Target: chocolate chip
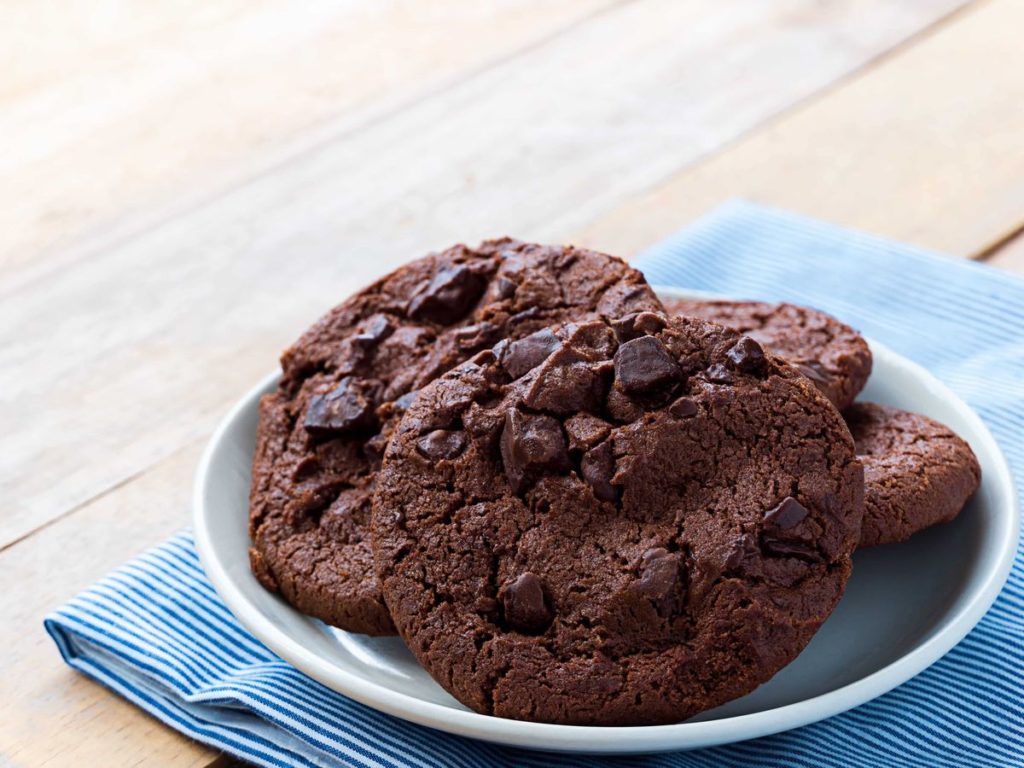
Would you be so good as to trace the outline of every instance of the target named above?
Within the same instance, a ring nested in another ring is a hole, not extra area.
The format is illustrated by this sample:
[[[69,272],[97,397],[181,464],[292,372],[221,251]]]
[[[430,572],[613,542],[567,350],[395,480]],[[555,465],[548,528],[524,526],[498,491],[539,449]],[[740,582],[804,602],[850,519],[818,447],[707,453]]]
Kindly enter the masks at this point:
[[[717,363],[708,367],[706,374],[707,381],[720,384],[733,384],[733,378],[732,373],[722,364]]]
[[[456,458],[465,447],[466,440],[464,432],[453,430],[443,430],[439,429],[430,432],[418,439],[416,445],[418,452],[426,458],[435,460]]]
[[[375,347],[389,335],[393,330],[393,326],[386,316],[380,315],[376,315],[368,321],[361,332],[352,337],[352,342],[354,346],[364,351],[369,351]]]
[[[689,397],[680,397],[671,404],[668,409],[670,414],[677,418],[690,418],[696,415],[698,411],[697,403]]]
[[[615,378],[627,394],[648,394],[672,389],[681,379],[681,370],[662,342],[652,336],[643,336],[626,342],[619,347],[614,357]]]
[[[543,583],[537,576],[530,572],[525,572],[513,580],[504,584],[499,591],[498,598],[501,603],[505,621],[511,628],[528,633],[538,633],[544,631],[553,620],[553,613],[545,599]]]
[[[332,437],[347,432],[370,427],[375,423],[374,404],[372,398],[373,388],[364,381],[350,377],[344,377],[332,392],[312,397],[304,420],[304,427],[307,433],[316,438]]]
[[[610,441],[606,440],[590,450],[581,458],[581,473],[584,479],[591,487],[596,498],[603,501],[615,501],[618,497],[618,489],[610,483],[615,473],[615,460]]]
[[[766,363],[766,359],[761,345],[749,336],[741,336],[739,340],[727,351],[726,355],[738,371],[750,374],[755,374],[764,370]]]
[[[540,364],[563,345],[557,336],[549,329],[544,329],[518,340],[510,342],[503,347],[499,355],[500,364],[513,379],[519,378]]]
[[[526,414],[514,408],[506,412],[500,443],[500,449],[505,473],[514,492],[518,493],[525,489],[532,474],[541,471],[563,471],[569,468],[568,452],[565,437],[560,423],[552,417],[544,415]]]
[[[778,539],[771,537],[762,537],[762,546],[765,551],[770,554],[782,557],[793,557],[807,561],[815,562],[820,560],[820,555],[813,547],[797,542]]]
[[[641,591],[653,597],[663,597],[671,595],[679,581],[679,567],[681,560],[679,553],[671,553],[661,546],[646,550],[641,557],[642,566],[641,575],[638,585]]]
[[[789,496],[773,508],[764,513],[764,521],[779,530],[787,530],[795,527],[807,517],[809,511],[793,497]]]
[[[442,268],[428,284],[424,285],[409,303],[407,313],[413,319],[422,319],[444,324],[452,323],[464,316],[480,296],[485,287],[485,281],[463,264]]]

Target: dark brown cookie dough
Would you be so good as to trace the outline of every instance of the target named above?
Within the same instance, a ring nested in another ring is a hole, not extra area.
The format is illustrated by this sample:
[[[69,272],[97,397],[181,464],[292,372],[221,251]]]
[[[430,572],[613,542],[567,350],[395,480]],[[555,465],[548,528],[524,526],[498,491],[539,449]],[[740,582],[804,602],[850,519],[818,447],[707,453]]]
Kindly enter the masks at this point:
[[[506,239],[488,242],[475,249],[459,246],[412,262],[351,297],[317,322],[282,357],[283,374],[278,390],[262,399],[249,507],[252,569],[266,588],[280,592],[296,608],[346,630],[389,635],[394,630],[373,571],[368,529],[374,479],[388,435],[417,390],[445,371],[503,338],[520,338],[552,323],[661,307],[640,273],[613,257],[581,249],[532,245]]]
[[[980,467],[969,445],[944,425],[924,416],[873,403],[858,403],[845,410],[844,415],[855,441],[857,453],[865,467],[865,508],[860,541],[861,548],[904,541],[917,532],[932,525],[952,521],[977,489],[980,481]]]
[[[597,725],[673,723],[751,691],[796,656],[836,605],[849,575],[862,515],[863,473],[843,418],[807,379],[749,338],[696,319],[642,313],[615,323],[575,323],[486,351],[422,389],[389,444],[374,503],[372,533],[378,577],[399,632],[421,664],[460,701],[479,712],[532,721]]]
[[[851,404],[867,382],[872,366],[872,358],[868,345],[856,331],[826,313],[806,307],[784,303],[775,304],[749,301],[668,299],[664,303],[668,313],[699,317],[749,335],[764,346],[793,364],[806,376],[841,410]]]

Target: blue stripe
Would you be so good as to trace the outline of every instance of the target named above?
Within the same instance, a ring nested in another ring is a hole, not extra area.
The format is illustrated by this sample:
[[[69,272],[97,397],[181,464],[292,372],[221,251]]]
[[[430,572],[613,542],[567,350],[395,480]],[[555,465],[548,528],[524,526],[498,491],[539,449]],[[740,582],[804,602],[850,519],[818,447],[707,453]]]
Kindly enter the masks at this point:
[[[129,563],[49,617],[44,624],[68,664],[93,677],[176,729],[236,756],[264,766],[449,766],[453,768],[642,765],[660,768],[850,766],[994,767],[1024,764],[1024,552],[1018,551],[1011,577],[990,613],[956,649],[913,680],[857,709],[795,731],[711,749],[620,760],[523,752],[437,733],[368,709],[314,682],[280,660],[238,624],[204,576],[188,530]],[[782,213],[740,203],[732,204],[646,253],[637,261],[652,282],[753,298],[796,301],[828,310],[932,370],[977,409],[1003,447],[1019,488],[1024,488],[1024,281],[1000,272]]]

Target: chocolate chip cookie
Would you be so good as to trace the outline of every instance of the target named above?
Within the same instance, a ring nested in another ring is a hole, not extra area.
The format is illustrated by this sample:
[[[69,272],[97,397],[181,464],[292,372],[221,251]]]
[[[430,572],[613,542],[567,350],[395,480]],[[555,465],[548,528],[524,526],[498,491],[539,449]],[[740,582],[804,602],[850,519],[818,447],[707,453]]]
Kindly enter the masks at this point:
[[[592,725],[637,725],[675,722],[749,692],[794,658],[837,604],[850,571],[862,513],[863,476],[850,435],[839,413],[794,367],[764,351],[754,339],[697,319],[640,312],[615,322],[589,321],[548,329],[481,353],[422,389],[389,443],[374,502],[372,533],[378,578],[399,632],[420,663],[456,698],[478,712],[530,721]]]
[[[460,245],[410,263],[348,299],[317,322],[282,357],[283,374],[277,391],[262,398],[250,502],[251,565],[260,581],[302,611],[344,629],[371,634],[391,634],[394,630],[373,571],[368,532],[374,478],[391,429],[420,388],[443,372],[503,338],[518,339],[557,321],[609,316],[662,307],[639,273],[615,257],[580,249],[532,245],[506,239],[488,242],[474,249]]]
[[[904,541],[919,530],[954,519],[980,484],[980,466],[970,446],[943,424],[921,415],[873,403],[856,403],[844,412],[865,471],[865,508],[860,541],[861,548]]]
[[[669,299],[664,302],[668,313],[699,317],[720,324],[750,336],[776,354],[783,356],[806,376],[841,410],[851,404],[867,382],[873,364],[869,346],[856,331],[828,314],[806,307],[784,303],[774,304],[750,301]]]

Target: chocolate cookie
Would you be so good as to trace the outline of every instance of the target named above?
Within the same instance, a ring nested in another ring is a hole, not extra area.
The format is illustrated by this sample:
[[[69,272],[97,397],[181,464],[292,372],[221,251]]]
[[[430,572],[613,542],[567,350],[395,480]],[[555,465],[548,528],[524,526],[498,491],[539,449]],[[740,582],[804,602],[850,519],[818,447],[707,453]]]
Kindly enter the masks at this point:
[[[852,434],[865,471],[865,508],[859,547],[863,548],[904,541],[917,532],[932,525],[952,521],[980,485],[980,466],[969,445],[944,425],[924,416],[873,403],[858,403],[845,410],[844,416]]]
[[[480,354],[421,390],[389,444],[374,503],[372,534],[378,577],[399,632],[418,660],[446,690],[478,712],[531,721],[596,725],[673,723],[750,691],[795,657],[836,605],[848,577],[862,515],[862,471],[842,417],[805,377],[747,337],[697,319],[641,313],[612,324],[596,321],[550,329]]]
[[[668,313],[700,317],[748,335],[794,365],[806,376],[841,410],[851,404],[867,382],[872,366],[871,352],[866,342],[856,331],[828,314],[806,307],[784,303],[774,304],[750,301],[670,299],[664,302]]]
[[[406,265],[345,301],[317,322],[282,356],[283,373],[278,390],[262,399],[250,499],[251,565],[261,582],[302,611],[349,631],[390,635],[394,630],[373,571],[368,532],[374,478],[390,431],[419,389],[443,372],[503,338],[518,339],[548,325],[571,318],[591,318],[662,307],[639,273],[617,258],[585,250],[527,244],[505,239],[485,243],[475,250],[461,245]]]

